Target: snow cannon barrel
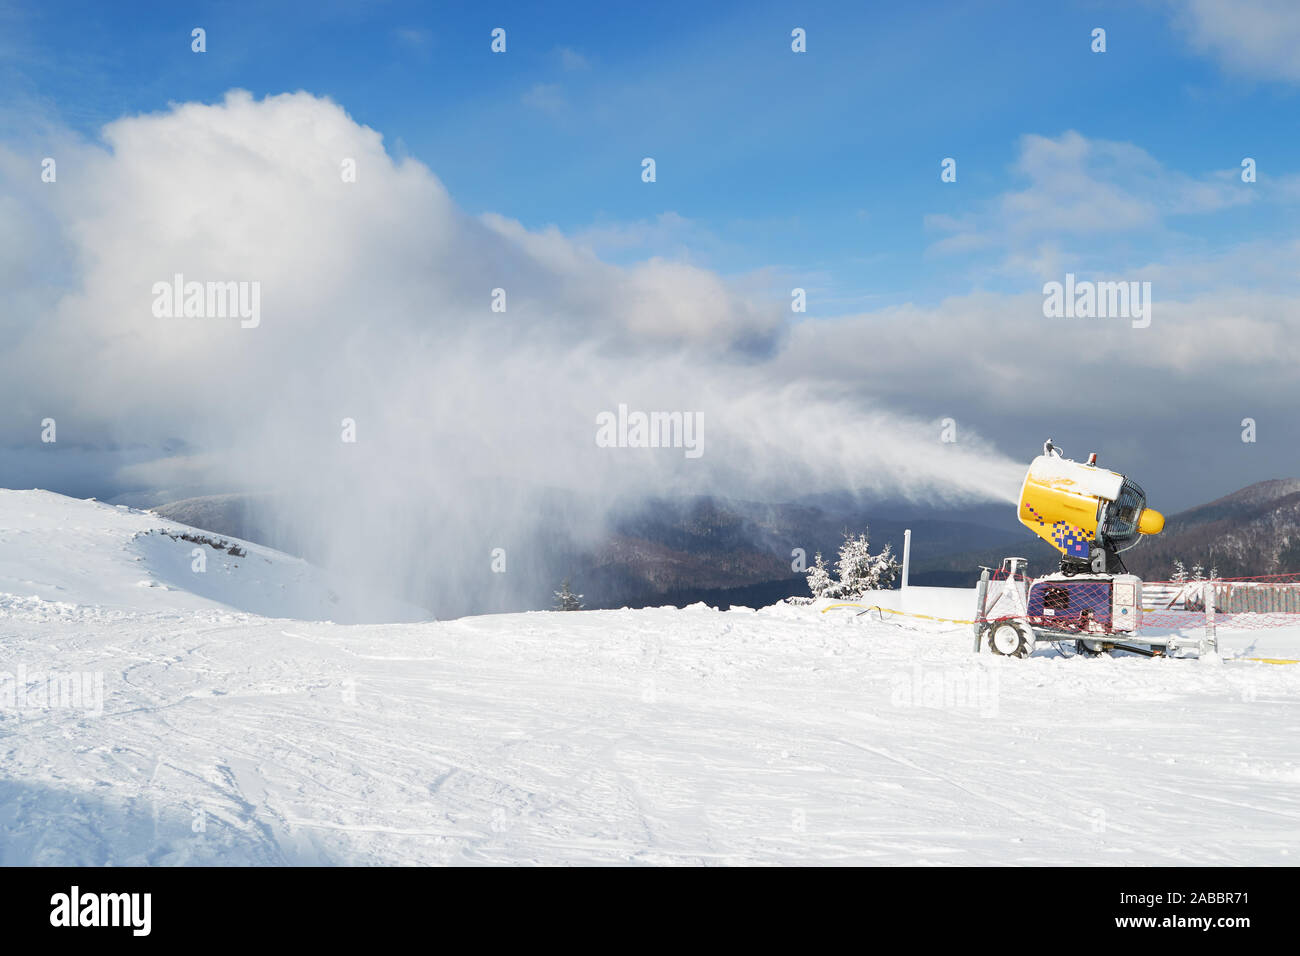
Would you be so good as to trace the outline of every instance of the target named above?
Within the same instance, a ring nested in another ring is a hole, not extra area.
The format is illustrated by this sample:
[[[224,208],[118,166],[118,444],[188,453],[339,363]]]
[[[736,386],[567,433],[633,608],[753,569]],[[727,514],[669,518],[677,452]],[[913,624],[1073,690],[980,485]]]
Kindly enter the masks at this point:
[[[1147,507],[1145,494],[1139,486],[1121,474],[1090,464],[1074,462],[1051,449],[1031,462],[1020,494],[1017,517],[1026,527],[1051,544],[1066,557],[1086,561],[1092,557],[1095,549],[1118,551],[1131,547],[1144,535],[1158,534],[1164,527],[1164,515]]]

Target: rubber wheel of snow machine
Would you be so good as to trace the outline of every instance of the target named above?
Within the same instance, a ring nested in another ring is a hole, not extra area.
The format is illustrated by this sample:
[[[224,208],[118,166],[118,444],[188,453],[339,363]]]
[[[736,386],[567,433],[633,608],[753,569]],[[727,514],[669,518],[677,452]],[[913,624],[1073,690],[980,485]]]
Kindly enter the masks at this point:
[[[1077,653],[1081,656],[1090,658],[1099,657],[1107,653],[1104,645],[1099,642],[1087,641],[1081,639],[1075,642]]]
[[[1029,648],[1026,634],[1022,625],[1012,621],[1002,621],[990,625],[987,632],[990,650],[996,655],[1023,658],[1029,656]]]

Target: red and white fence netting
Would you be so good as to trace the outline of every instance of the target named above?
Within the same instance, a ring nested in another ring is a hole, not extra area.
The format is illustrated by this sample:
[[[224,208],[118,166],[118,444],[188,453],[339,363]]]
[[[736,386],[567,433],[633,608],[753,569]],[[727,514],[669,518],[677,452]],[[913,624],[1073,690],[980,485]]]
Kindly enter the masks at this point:
[[[1300,625],[1300,572],[1270,575],[1195,581],[1155,581],[1143,583],[1143,627],[1176,627],[1204,621],[1208,614],[1219,628],[1258,629]]]
[[[1142,581],[1139,601],[1122,582],[1091,584],[1083,574],[1082,580],[1044,581],[999,570],[991,578],[986,607],[986,619],[1024,615],[1036,626],[1081,633],[1094,633],[1140,629],[1179,632],[1194,628],[1260,629],[1300,626],[1300,573],[1193,581]],[[1027,605],[1021,608],[1008,586],[1014,582],[1015,589],[1028,596]],[[1134,605],[1132,612],[1123,608]],[[1034,590],[1035,583],[1044,585]]]

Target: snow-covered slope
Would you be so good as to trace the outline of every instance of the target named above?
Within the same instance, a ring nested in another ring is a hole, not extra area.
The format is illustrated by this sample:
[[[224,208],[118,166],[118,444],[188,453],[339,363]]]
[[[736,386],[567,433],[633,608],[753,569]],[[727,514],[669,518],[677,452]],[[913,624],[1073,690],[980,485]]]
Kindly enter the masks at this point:
[[[139,510],[40,491],[0,490],[0,593],[102,607],[191,610],[220,607],[280,617],[343,621],[414,621],[430,617],[424,610],[381,596],[355,593],[345,582],[336,581],[307,562],[256,544],[212,534]]]
[[[0,671],[18,672],[37,701],[18,702],[0,674],[0,863],[261,863],[1295,863],[1300,818],[1300,668],[1212,661],[974,657],[966,627],[802,606],[723,612],[696,608],[501,615],[438,623],[350,626],[259,617],[189,595],[100,581],[89,554],[136,518],[44,497],[5,503],[0,588],[21,595],[0,599]],[[894,599],[921,613],[965,612],[970,593],[921,589]],[[40,707],[51,671],[77,680],[83,699]],[[12,558],[14,541],[22,541],[26,564]],[[51,525],[52,507],[73,509]]]

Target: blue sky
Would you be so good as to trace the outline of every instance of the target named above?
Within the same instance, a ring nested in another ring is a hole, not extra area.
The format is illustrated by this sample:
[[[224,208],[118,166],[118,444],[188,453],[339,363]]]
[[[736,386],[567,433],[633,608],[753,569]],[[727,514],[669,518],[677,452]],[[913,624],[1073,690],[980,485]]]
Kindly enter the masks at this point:
[[[1072,129],[1089,139],[1134,143],[1166,168],[1197,179],[1236,169],[1245,154],[1258,159],[1261,181],[1295,170],[1296,125],[1281,120],[1297,107],[1294,87],[1231,74],[1193,48],[1173,6],[1158,3],[734,4],[663,3],[619,6],[583,2],[559,4],[324,3],[305,10],[298,4],[130,4],[16,4],[6,12],[6,86],[88,135],[123,113],[158,111],[174,100],[215,101],[234,86],[262,95],[302,89],[334,98],[359,122],[381,131],[391,152],[415,156],[433,168],[467,212],[501,212],[536,230],[552,224],[569,234],[591,229],[611,261],[661,254],[683,257],[731,276],[768,268],[813,290],[810,314],[830,315],[899,302],[929,303],[976,288],[1012,292],[1034,285],[1023,275],[992,268],[989,255],[936,253],[933,216],[967,217],[1025,180],[1014,171],[1023,134],[1057,137]],[[1108,270],[1173,249],[1204,252],[1285,230],[1285,215],[1231,207],[1211,215],[1187,215],[1080,252],[1079,266]],[[949,155],[958,160],[958,183],[940,183],[938,162]],[[643,155],[656,158],[659,181],[649,186],[638,178]],[[791,53],[789,32],[796,25],[808,30],[808,53]],[[208,53],[190,52],[189,30],[207,29]],[[489,52],[489,31],[507,29],[507,54]],[[1107,30],[1107,52],[1091,52],[1091,29]]]

